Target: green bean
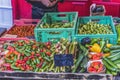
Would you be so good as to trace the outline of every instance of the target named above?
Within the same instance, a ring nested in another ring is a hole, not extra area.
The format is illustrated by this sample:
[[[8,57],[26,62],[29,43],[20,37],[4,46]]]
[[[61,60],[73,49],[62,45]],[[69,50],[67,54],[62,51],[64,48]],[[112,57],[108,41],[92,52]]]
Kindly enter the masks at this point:
[[[80,24],[80,26],[78,28],[78,34],[112,34],[113,33],[111,28],[107,23],[107,25],[95,23],[96,22],[89,22],[86,24]]]

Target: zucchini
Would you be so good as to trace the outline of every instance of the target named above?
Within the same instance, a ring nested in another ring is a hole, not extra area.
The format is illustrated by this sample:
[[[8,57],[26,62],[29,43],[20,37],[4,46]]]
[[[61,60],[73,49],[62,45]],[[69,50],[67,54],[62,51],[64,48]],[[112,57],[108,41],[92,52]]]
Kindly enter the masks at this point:
[[[80,65],[80,67],[82,67],[87,68],[88,58],[85,56],[82,61]]]
[[[78,72],[82,73],[86,71],[86,68],[83,68]]]
[[[115,71],[111,71],[112,75],[116,76],[117,74],[117,72]]]
[[[107,74],[111,74],[111,73],[107,68],[106,72]]]
[[[112,50],[120,49],[120,45],[114,45],[109,48]]]
[[[79,54],[79,56],[76,62],[75,66],[72,71],[74,73],[75,73],[81,61],[83,60],[84,56],[83,54]]]
[[[114,64],[110,59],[103,57],[103,61],[104,60],[114,68],[118,69],[116,68],[118,68],[117,65]]]
[[[110,57],[111,61],[120,60],[120,55],[119,57],[120,53],[119,55],[111,58]]]
[[[101,61],[104,63],[104,64],[106,68],[107,69],[111,71],[117,71],[117,69],[111,66],[104,60]]]
[[[117,64],[117,65],[120,70],[120,64]]]
[[[118,50],[111,50],[110,52],[111,54],[115,54],[119,52],[120,52],[120,49],[116,49]]]
[[[113,60],[114,64],[116,64],[120,63],[120,59],[114,61]]]
[[[109,59],[116,57],[120,55],[120,52],[113,55],[111,55],[107,58],[111,58]]]

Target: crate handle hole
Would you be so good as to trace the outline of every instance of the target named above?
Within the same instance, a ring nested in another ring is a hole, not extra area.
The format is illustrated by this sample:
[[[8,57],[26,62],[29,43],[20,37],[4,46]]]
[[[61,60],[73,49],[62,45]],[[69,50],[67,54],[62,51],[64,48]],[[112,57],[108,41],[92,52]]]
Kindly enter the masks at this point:
[[[61,32],[49,32],[49,34],[61,34]]]
[[[91,19],[92,22],[99,22],[101,20],[99,19]]]
[[[64,14],[59,14],[56,16],[61,17],[66,17],[68,15]]]

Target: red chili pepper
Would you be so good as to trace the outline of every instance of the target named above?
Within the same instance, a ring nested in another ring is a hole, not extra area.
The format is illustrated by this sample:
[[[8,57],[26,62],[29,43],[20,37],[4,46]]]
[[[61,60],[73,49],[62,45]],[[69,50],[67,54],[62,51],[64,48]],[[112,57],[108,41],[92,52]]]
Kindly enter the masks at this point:
[[[40,65],[39,63],[37,67],[41,68],[43,63],[44,62],[40,62]]]
[[[28,44],[30,43],[29,40],[24,40],[25,43]]]
[[[35,57],[32,55],[28,57],[30,58],[28,59],[31,59]]]
[[[11,67],[7,67],[7,70],[12,70]]]
[[[17,60],[16,63],[21,64],[23,62],[21,60]]]
[[[3,66],[6,67],[10,67],[12,66],[8,63],[4,63]]]
[[[8,46],[7,49],[7,50],[14,51],[15,50],[12,46]]]
[[[43,52],[43,49],[41,49],[40,52]]]
[[[46,42],[45,44],[46,46],[51,45],[51,42]]]
[[[29,58],[27,57],[26,56],[23,60],[26,62]]]
[[[41,55],[39,53],[35,55],[38,57]]]
[[[49,56],[51,56],[51,52],[47,52],[45,53]]]

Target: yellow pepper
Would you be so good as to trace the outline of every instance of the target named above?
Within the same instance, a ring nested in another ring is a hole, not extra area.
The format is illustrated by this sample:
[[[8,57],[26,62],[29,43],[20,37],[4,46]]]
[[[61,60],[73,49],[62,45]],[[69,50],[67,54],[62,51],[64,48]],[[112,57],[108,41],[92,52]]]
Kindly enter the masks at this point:
[[[90,47],[90,51],[100,53],[101,52],[101,48],[99,44],[95,43],[94,42],[93,46]]]
[[[110,53],[104,53],[103,56],[106,57],[110,56]]]
[[[111,44],[106,44],[106,47],[109,48],[113,45]]]

